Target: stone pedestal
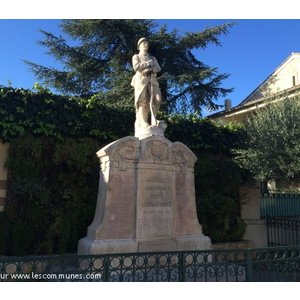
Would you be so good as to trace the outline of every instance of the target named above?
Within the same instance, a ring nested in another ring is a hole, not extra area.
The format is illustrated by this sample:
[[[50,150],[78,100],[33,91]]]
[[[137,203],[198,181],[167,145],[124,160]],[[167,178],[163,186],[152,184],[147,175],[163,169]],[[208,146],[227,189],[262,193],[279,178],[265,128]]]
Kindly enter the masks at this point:
[[[79,241],[78,248],[78,254],[98,254],[136,252],[190,250],[209,249],[211,245],[210,239],[202,234],[202,229],[198,221],[196,213],[194,182],[194,164],[197,158],[185,145],[179,142],[172,143],[164,137],[159,135],[155,135],[142,139],[135,137],[126,137],[118,140],[108,145],[97,152],[101,165],[97,205],[93,223],[88,227],[87,236]]]

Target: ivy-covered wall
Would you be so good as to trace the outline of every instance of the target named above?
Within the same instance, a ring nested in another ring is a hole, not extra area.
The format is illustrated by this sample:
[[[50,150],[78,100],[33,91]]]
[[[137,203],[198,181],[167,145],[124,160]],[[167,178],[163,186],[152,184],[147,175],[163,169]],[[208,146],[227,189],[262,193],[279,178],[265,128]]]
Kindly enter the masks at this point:
[[[6,88],[0,89],[0,138],[4,141],[9,141],[13,138],[21,136],[28,132],[32,133],[36,136],[51,136],[59,138],[63,138],[67,136],[76,137],[94,137],[104,141],[113,140],[132,131],[131,125],[134,120],[134,113],[124,109],[120,109],[99,105],[96,97],[92,97],[88,99],[84,99],[76,97],[68,97],[51,93],[39,87],[34,90],[30,90]]]
[[[131,111],[107,107],[99,104],[96,97],[87,99],[67,97],[53,94],[39,88],[34,91],[4,88],[0,92],[0,139],[11,142],[7,166],[9,171],[7,193],[7,205],[4,213],[0,213],[0,255],[13,255],[71,253],[76,251],[78,240],[84,236],[93,218],[96,202],[98,184],[99,166],[95,153],[103,146],[119,138],[133,134],[134,113]],[[230,149],[239,143],[239,128],[230,125],[218,126],[207,120],[200,119],[194,116],[174,116],[161,115],[160,118],[168,121],[166,137],[172,141],[180,141],[187,145],[198,157],[195,169],[196,195],[198,215],[205,234],[209,235],[213,241],[221,241],[242,240],[245,227],[240,218],[239,199],[239,191],[240,170],[230,159]]]
[[[78,237],[85,235],[87,226],[90,225],[95,208],[97,193],[97,186],[99,174],[99,164],[95,155],[99,145],[95,140],[88,138],[68,138],[62,141],[52,137],[35,137],[31,135],[25,135],[11,141],[7,166],[9,170],[6,208],[5,213],[9,225],[10,237],[5,241],[12,241],[8,244],[0,243],[6,249],[1,249],[8,255],[20,255],[42,253],[58,253],[73,252],[77,245]]]

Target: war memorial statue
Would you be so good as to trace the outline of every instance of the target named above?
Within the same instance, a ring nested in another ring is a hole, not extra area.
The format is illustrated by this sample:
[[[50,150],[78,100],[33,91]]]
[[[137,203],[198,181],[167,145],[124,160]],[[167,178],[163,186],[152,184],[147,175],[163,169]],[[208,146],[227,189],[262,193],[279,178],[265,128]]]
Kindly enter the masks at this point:
[[[137,47],[140,52],[132,57],[132,65],[135,72],[136,72],[132,79],[131,84],[134,88],[134,94],[136,115],[135,128],[135,136],[140,137],[155,134],[164,136],[162,135],[167,126],[165,122],[157,120],[157,113],[159,110],[162,100],[161,93],[157,79],[157,74],[162,70],[156,58],[148,53],[149,45],[149,41],[144,37],[138,40]],[[151,126],[148,122],[150,112]]]
[[[160,107],[162,99],[161,98],[161,93],[157,79],[157,73],[161,71],[161,69],[155,57],[149,55],[148,53],[149,43],[146,38],[141,38],[138,42],[137,46],[140,53],[133,55],[132,62],[133,68],[136,73],[133,77],[131,84],[135,90],[134,94],[135,98],[136,118],[135,127],[140,127],[144,128],[149,126],[148,119],[149,112],[151,112],[151,125],[157,125],[156,119],[157,113]]]
[[[157,114],[162,101],[161,93],[156,76],[161,69],[155,57],[148,54],[149,42],[144,36],[137,41],[139,53],[133,56],[132,61],[135,73],[131,83],[134,89],[136,116],[135,125],[135,136],[128,136],[115,141],[96,152],[100,163],[99,185],[96,210],[93,222],[87,229],[87,236],[81,239],[78,244],[78,254],[100,254],[161,251],[180,251],[210,249],[211,245],[210,237],[203,235],[201,226],[198,221],[196,210],[194,175],[194,165],[197,159],[193,152],[181,142],[172,142],[164,137],[164,132],[167,126],[164,121],[157,120]]]

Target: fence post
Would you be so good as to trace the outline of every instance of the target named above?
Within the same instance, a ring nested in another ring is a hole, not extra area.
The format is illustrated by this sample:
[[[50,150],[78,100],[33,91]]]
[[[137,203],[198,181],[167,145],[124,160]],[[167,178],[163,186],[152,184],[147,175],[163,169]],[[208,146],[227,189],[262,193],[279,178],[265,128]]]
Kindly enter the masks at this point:
[[[252,282],[253,280],[253,267],[252,256],[251,257],[252,252],[251,249],[247,249],[246,252],[246,264],[245,268],[246,274],[245,273],[246,277],[246,282]]]
[[[179,278],[179,282],[184,282],[185,280],[184,271],[185,273],[184,266],[184,254],[181,250],[178,254],[178,264]]]
[[[109,269],[110,259],[109,255],[104,255],[104,259],[103,264],[104,262],[103,275],[104,278],[103,279],[104,282],[108,282],[109,280]]]

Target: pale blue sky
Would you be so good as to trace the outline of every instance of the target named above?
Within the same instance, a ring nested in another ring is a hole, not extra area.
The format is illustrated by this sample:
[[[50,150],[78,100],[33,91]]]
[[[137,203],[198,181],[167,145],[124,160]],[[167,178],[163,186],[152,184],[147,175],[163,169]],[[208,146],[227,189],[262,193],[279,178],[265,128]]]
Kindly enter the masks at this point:
[[[160,24],[166,24],[169,29],[177,28],[180,32],[193,31],[200,31],[209,26],[213,26],[229,22],[236,22],[227,35],[221,37],[222,46],[218,47],[211,45],[204,50],[198,50],[197,54],[204,63],[216,67],[222,72],[229,73],[230,77],[223,83],[223,87],[234,88],[234,92],[225,97],[232,99],[233,105],[237,105],[261,83],[268,76],[293,52],[300,52],[300,41],[299,37],[300,27],[300,20],[282,19],[269,19],[265,20],[249,19],[236,20],[212,19],[165,19],[156,21]],[[44,37],[38,30],[42,29],[58,35],[62,34],[59,28],[60,20],[52,19],[27,19],[23,20],[17,19],[2,20],[0,22],[0,35],[1,39],[0,56],[0,85],[7,85],[10,81],[13,87],[32,88],[36,80],[22,60],[27,60],[48,66],[58,66],[51,56],[46,54],[47,50],[36,42]],[[223,105],[224,99],[219,99],[218,103]]]

